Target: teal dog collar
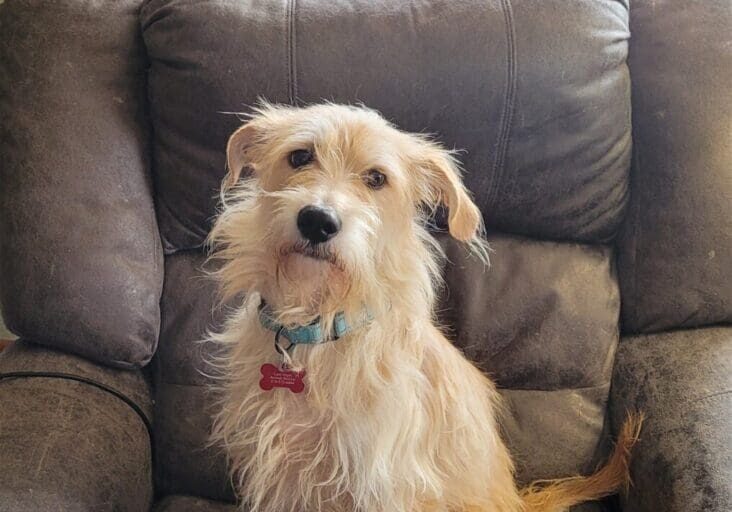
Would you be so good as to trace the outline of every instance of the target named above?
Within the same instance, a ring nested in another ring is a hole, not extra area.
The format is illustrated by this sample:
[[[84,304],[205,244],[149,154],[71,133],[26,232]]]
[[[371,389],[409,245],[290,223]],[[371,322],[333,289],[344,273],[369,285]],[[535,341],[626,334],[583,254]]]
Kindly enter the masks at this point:
[[[300,344],[313,345],[337,340],[349,333],[368,324],[372,321],[372,316],[366,311],[363,322],[353,325],[349,325],[343,312],[338,312],[335,316],[332,328],[329,333],[324,333],[320,323],[320,318],[318,318],[308,325],[299,326],[290,328],[286,327],[275,320],[269,307],[263,300],[259,307],[259,318],[261,325],[267,329],[276,333],[277,338],[282,337],[286,338],[292,346]]]

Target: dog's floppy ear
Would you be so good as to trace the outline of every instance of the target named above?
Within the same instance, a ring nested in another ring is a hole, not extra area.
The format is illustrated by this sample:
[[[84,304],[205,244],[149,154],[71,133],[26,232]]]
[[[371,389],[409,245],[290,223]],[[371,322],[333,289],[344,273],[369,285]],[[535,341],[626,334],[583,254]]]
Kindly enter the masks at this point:
[[[251,165],[251,151],[254,145],[258,131],[255,121],[252,120],[242,126],[231,135],[228,141],[226,151],[228,173],[224,183],[226,189],[236,184],[243,170]]]
[[[421,155],[419,159],[419,166],[426,181],[426,188],[422,198],[428,206],[433,209],[442,204],[448,207],[448,222],[449,232],[453,238],[465,242],[473,240],[478,236],[481,228],[481,214],[462,182],[458,163],[449,151],[434,143],[428,142],[422,145]]]

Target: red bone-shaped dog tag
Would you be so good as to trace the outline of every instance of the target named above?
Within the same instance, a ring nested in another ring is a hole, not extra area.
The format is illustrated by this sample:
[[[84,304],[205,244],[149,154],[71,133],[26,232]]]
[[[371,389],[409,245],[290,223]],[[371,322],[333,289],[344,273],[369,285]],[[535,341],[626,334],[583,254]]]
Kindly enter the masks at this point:
[[[305,370],[296,371],[291,369],[279,368],[271,364],[263,364],[260,369],[262,377],[259,383],[261,389],[267,391],[271,390],[276,387],[281,388],[288,388],[294,393],[299,393],[303,391],[305,387],[303,380],[305,375]]]

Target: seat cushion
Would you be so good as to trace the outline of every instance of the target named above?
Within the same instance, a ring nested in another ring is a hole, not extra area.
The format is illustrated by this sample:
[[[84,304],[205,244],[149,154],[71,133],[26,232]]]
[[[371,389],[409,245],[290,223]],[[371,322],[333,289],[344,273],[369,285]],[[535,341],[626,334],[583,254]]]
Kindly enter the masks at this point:
[[[154,161],[158,215],[165,249],[168,253],[200,246],[208,233],[225,167],[223,154],[227,138],[241,122],[233,113],[247,111],[261,96],[271,101],[298,104],[325,100],[366,103],[406,130],[435,133],[447,146],[466,150],[460,156],[466,168],[466,181],[483,212],[488,225],[504,231],[555,239],[602,242],[613,237],[624,210],[631,145],[629,79],[625,61],[629,34],[627,6],[615,0],[522,0],[394,2],[309,0],[249,3],[214,0],[198,2],[151,0],[141,11],[144,37],[150,58],[149,92],[154,128]]]

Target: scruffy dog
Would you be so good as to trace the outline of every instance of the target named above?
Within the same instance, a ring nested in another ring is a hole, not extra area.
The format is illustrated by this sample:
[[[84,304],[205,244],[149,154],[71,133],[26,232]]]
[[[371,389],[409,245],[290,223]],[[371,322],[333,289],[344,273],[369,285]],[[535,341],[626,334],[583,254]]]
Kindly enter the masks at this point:
[[[613,493],[627,482],[629,450],[637,437],[640,420],[630,418],[608,463],[592,476],[543,482],[520,492],[515,485],[511,458],[500,436],[496,417],[500,400],[493,383],[462,356],[434,324],[435,291],[440,282],[440,249],[426,228],[426,218],[440,203],[448,207],[449,234],[468,245],[477,257],[485,257],[480,214],[463,185],[455,159],[445,149],[424,137],[399,131],[370,109],[329,104],[298,108],[265,105],[229,139],[227,153],[229,174],[222,193],[223,205],[210,237],[215,257],[223,260],[217,273],[225,296],[246,295],[244,303],[214,340],[226,346],[222,408],[215,420],[213,438],[228,451],[237,490],[253,512],[348,511],[371,512],[471,512],[558,511],[580,502]]]

